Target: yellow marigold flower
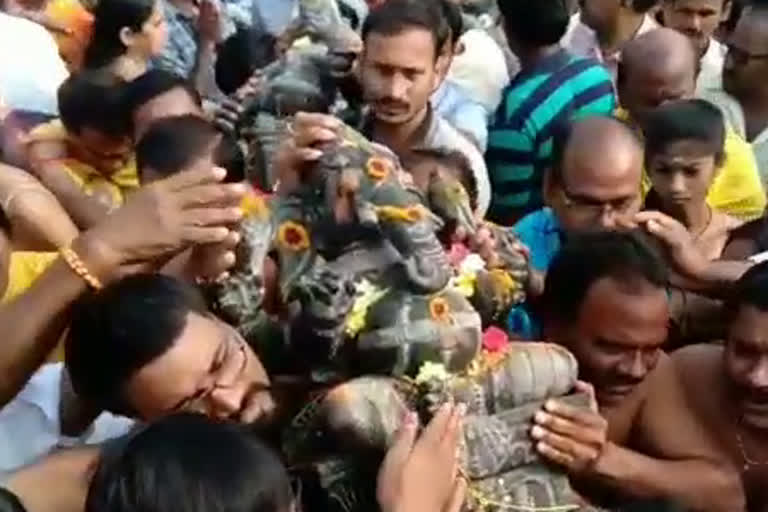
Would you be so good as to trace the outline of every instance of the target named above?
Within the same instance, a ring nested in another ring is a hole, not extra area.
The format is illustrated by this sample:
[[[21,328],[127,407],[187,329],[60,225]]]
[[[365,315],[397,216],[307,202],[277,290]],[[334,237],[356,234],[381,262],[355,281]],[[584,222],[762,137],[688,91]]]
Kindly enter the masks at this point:
[[[429,310],[432,318],[437,321],[442,322],[451,322],[451,309],[446,300],[439,296],[432,298],[429,304]]]
[[[391,163],[386,159],[374,156],[374,157],[369,158],[366,164],[366,169],[369,176],[376,181],[382,181],[388,178],[391,171]]]
[[[367,315],[369,308],[375,304],[388,290],[380,288],[363,279],[361,282],[357,284],[356,297],[352,309],[345,322],[345,331],[348,336],[355,337],[365,328]]]
[[[299,251],[307,249],[310,247],[310,238],[308,233],[304,226],[298,223],[291,221],[286,221],[279,226],[277,236],[279,244],[283,247],[295,251]]]
[[[452,288],[462,294],[463,296],[468,298],[473,296],[475,292],[476,282],[476,274],[472,273],[461,273],[454,277],[451,284]]]
[[[256,217],[262,219],[266,218],[269,214],[269,208],[264,197],[258,195],[252,191],[249,191],[243,198],[239,207],[243,210],[244,217]]]

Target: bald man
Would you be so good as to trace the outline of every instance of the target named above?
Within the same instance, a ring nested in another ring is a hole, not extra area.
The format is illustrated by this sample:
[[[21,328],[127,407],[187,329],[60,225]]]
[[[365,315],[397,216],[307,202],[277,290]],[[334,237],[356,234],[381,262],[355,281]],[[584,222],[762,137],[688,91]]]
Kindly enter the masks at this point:
[[[657,29],[640,36],[627,44],[623,51],[622,60],[619,67],[618,90],[621,107],[616,115],[641,130],[643,121],[649,112],[666,102],[694,97],[698,64],[698,55],[694,46],[688,38],[673,29]],[[707,199],[710,206],[744,220],[752,220],[762,215],[766,205],[766,198],[754,154],[749,144],[728,126],[725,148],[726,157],[725,162],[709,191]]]
[[[559,250],[563,240],[569,233],[596,230],[614,230],[623,217],[632,218],[639,210],[642,203],[640,191],[643,160],[643,148],[639,138],[623,123],[613,118],[596,116],[581,119],[562,126],[553,136],[553,163],[544,180],[544,198],[549,206],[532,213],[522,219],[515,225],[514,230],[531,252],[531,264],[534,270],[544,273]]]

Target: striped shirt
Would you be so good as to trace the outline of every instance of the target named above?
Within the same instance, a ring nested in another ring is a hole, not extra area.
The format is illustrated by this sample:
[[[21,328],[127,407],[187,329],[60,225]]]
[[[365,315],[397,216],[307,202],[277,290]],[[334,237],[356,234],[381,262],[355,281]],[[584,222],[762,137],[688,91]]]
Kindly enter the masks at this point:
[[[574,56],[562,50],[541,60],[531,67],[521,71],[505,89],[502,101],[491,122],[486,160],[493,190],[490,218],[500,224],[509,225],[526,214],[543,206],[542,189],[543,174],[551,162],[553,128],[563,120],[590,115],[612,115],[615,103],[611,77],[605,68],[594,60]]]

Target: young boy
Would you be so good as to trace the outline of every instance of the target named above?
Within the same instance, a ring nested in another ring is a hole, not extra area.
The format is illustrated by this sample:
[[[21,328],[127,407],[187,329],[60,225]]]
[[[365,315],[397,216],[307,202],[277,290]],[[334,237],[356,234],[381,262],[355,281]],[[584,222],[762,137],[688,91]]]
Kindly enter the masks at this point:
[[[646,198],[646,209],[659,211],[675,219],[685,227],[701,251],[711,260],[719,259],[730,237],[731,232],[743,224],[741,220],[716,210],[708,205],[706,199],[710,188],[725,160],[724,144],[726,135],[723,117],[718,109],[706,101],[696,99],[678,101],[661,106],[648,116],[644,126],[646,168],[653,187]]]

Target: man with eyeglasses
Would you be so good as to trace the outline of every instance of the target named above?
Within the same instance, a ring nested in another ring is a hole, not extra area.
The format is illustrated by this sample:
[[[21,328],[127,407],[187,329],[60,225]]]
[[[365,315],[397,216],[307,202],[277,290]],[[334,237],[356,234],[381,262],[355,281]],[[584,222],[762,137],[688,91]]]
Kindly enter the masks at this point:
[[[618,86],[619,101],[622,108],[617,111],[617,117],[626,121],[641,133],[643,124],[648,114],[661,105],[667,102],[694,97],[696,80],[698,57],[689,39],[673,29],[656,29],[633,40],[625,46],[619,67]],[[706,199],[709,206],[744,220],[751,220],[762,215],[766,205],[765,192],[751,147],[747,142],[726,125],[725,161],[710,189]]]
[[[145,274],[124,279],[87,298],[74,312],[66,346],[66,363],[74,390],[79,398],[92,407],[148,421],[163,417],[175,412],[197,412],[214,418],[250,423],[270,418],[275,408],[269,377],[258,357],[235,330],[211,314],[203,298],[195,288],[179,280],[158,274]]]
[[[768,83],[765,78],[768,74],[768,1],[756,0],[746,7],[727,45],[728,50],[723,69],[723,90],[709,90],[702,94],[704,98],[716,104],[723,112],[730,124],[737,133],[752,145],[757,161],[763,183],[768,183]]]
[[[643,162],[643,146],[628,126],[613,118],[596,116],[577,120],[561,126],[553,136],[553,164],[545,175],[543,193],[545,201],[549,206],[532,213],[520,220],[513,229],[530,251],[532,269],[539,272],[545,272],[567,236],[571,233],[598,230],[613,230],[622,226],[638,212],[642,204],[640,188]]]

